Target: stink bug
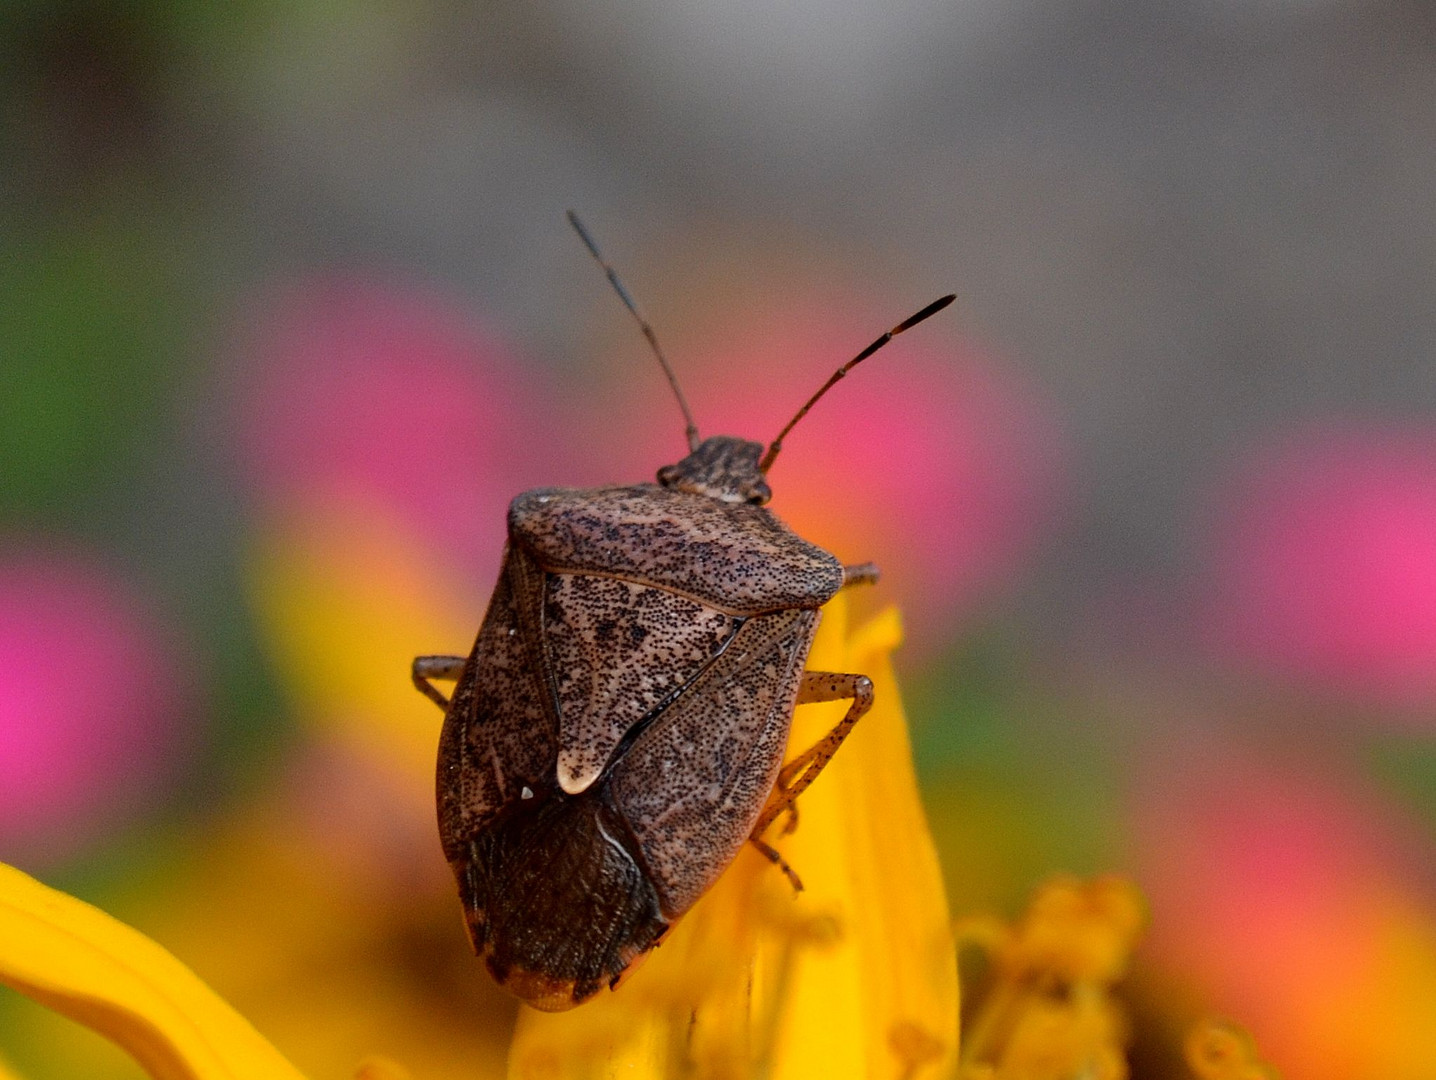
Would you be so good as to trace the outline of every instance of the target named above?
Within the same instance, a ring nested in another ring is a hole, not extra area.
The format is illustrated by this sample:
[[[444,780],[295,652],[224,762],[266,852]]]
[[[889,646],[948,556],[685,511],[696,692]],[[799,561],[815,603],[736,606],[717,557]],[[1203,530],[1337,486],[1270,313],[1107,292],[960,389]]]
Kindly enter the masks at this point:
[[[539,1009],[564,1010],[617,983],[715,881],[745,843],[752,843],[801,889],[797,876],[762,836],[780,814],[794,822],[794,804],[872,703],[872,683],[863,674],[804,671],[821,606],[844,586],[877,580],[872,564],[850,566],[796,535],[764,507],[771,495],[765,476],[789,431],[830,387],[889,340],[953,302],[947,295],[891,329],[837,371],[767,446],[724,435],[703,440],[653,332],[575,215],[569,219],[634,316],[669,380],[687,423],[688,457],[659,470],[656,484],[524,492],[510,504],[503,568],[470,656],[419,656],[412,665],[413,683],[446,712],[438,753],[437,802],[442,848],[456,875],[471,942],[496,981]],[[840,723],[816,744],[782,766],[794,705],[839,700],[852,703]],[[432,685],[433,678],[457,682],[449,699]]]

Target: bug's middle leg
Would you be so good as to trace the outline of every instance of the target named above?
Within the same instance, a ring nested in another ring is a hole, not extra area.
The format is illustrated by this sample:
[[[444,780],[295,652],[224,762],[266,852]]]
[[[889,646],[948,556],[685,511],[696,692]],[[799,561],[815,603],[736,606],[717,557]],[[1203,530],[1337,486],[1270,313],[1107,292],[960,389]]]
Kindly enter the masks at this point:
[[[851,704],[843,719],[826,735],[811,747],[783,766],[779,773],[773,794],[750,833],[750,838],[770,859],[772,850],[760,837],[780,814],[789,813],[789,820],[783,832],[791,832],[796,825],[796,800],[824,768],[857,722],[872,706],[874,697],[872,681],[863,674],[819,672],[804,672],[796,703],[800,704],[848,700]]]
[[[446,712],[450,701],[428,680],[435,679],[450,681],[457,681],[461,674],[466,661],[465,657],[445,655],[427,655],[414,658],[411,669],[411,678],[416,688]]]

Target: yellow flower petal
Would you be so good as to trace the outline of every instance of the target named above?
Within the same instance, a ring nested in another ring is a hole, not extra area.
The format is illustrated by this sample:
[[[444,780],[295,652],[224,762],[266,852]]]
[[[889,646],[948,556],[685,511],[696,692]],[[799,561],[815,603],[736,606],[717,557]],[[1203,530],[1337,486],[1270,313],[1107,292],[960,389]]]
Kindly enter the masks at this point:
[[[0,981],[117,1042],[158,1080],[303,1080],[301,1075],[248,1023],[173,956],[150,939],[90,905],[45,886],[15,868],[0,863]]]
[[[875,705],[818,780],[799,800],[800,824],[793,836],[781,836],[778,824],[767,835],[804,879],[805,891],[796,897],[782,874],[748,847],[635,976],[618,991],[563,1014],[522,1011],[510,1058],[511,1080],[568,1077],[654,1077],[889,1078],[903,1080],[947,1075],[956,1054],[958,1005],[955,954],[941,876],[918,796],[903,710],[887,655],[902,638],[897,612],[888,611],[849,636],[846,599],[841,594],[826,607],[808,669],[866,673],[875,683]],[[789,745],[790,758],[815,742],[838,722],[847,706],[843,702],[799,707]]]
[[[823,628],[808,660],[809,669],[867,673],[876,687],[874,708],[861,720],[825,772],[800,801],[801,822],[797,832],[777,845],[804,878],[808,904],[831,907],[845,932],[839,947],[804,958],[804,977],[796,982],[785,1032],[788,1070],[778,1069],[775,1076],[876,1076],[941,1075],[956,1046],[957,995],[955,954],[941,873],[919,798],[905,719],[889,655],[902,639],[897,610],[889,609],[848,637],[846,599],[827,605]],[[845,702],[800,708],[789,747],[799,752],[818,740],[842,718]]]
[[[427,652],[468,652],[484,609],[477,601],[466,610],[448,573],[404,527],[377,508],[315,504],[271,520],[251,555],[250,577],[257,611],[301,720],[354,746],[411,782],[409,789],[432,809],[432,782],[440,713],[413,688],[408,676],[414,655]]]

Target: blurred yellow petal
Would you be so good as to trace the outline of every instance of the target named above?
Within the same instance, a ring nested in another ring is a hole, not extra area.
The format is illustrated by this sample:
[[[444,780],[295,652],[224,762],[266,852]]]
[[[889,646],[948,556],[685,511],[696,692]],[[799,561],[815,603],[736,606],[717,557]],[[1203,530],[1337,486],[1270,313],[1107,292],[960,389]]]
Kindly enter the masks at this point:
[[[1020,1011],[1015,1010],[1014,1023],[1008,1035],[995,1076],[1003,1080],[1121,1080],[1128,1074],[1124,1051],[1128,1035],[1126,1021],[1118,1008],[1104,992],[1090,984],[1080,985],[1061,998],[1033,995]]]
[[[301,1075],[246,1021],[173,956],[150,939],[86,903],[45,886],[12,867],[0,863],[0,981],[115,1041],[159,1080],[302,1080]]]
[[[471,590],[455,583],[421,542],[378,508],[316,503],[273,519],[251,555],[251,577],[257,608],[285,682],[295,698],[298,716],[326,734],[340,738],[399,773],[432,810],[432,780],[441,713],[415,690],[408,676],[414,655],[427,652],[468,652],[483,614],[482,604],[466,611],[456,598]]]
[[[22,1080],[20,1074],[12,1068],[4,1058],[0,1056],[0,1080]]]
[[[254,1024],[306,1075],[334,1080],[352,1076],[356,1062],[373,1053],[397,1060],[421,1080],[492,1080],[503,1075],[516,1006],[485,974],[471,953],[453,893],[452,877],[435,840],[431,801],[423,830],[389,858],[355,862],[353,838],[341,832],[343,817],[314,820],[310,799],[328,800],[337,781],[303,772],[295,785],[209,831],[175,877],[142,905],[143,923]],[[433,874],[424,867],[430,858],[439,864]],[[377,832],[367,817],[358,827]]]
[[[1059,876],[1050,880],[1039,889],[1017,929],[1015,940],[1003,962],[1022,969],[1049,971],[1068,981],[1110,983],[1122,976],[1145,922],[1145,910],[1141,895],[1133,884],[1116,876],[1104,876],[1085,883],[1073,877]]]
[[[1187,1063],[1198,1080],[1274,1080],[1277,1074],[1260,1060],[1254,1042],[1246,1031],[1230,1022],[1206,1018],[1195,1026],[1185,1040],[1184,1050]]]
[[[1010,928],[987,916],[962,920],[955,929],[961,941],[988,954],[991,967],[990,983],[963,1035],[962,1080],[1123,1080],[1128,1074],[1125,1051],[1129,1036],[1127,1018],[1110,992],[1113,983],[1123,975],[1145,922],[1145,907],[1139,891],[1127,880],[1112,875],[1087,881],[1059,875],[1037,889],[1026,913]]]
[[[628,984],[571,1012],[552,1014],[523,1009],[510,1057],[511,1080],[568,1077],[656,1077],[886,1078],[916,1080],[948,1074],[956,1055],[958,1002],[955,953],[940,870],[918,796],[906,724],[888,654],[901,640],[900,620],[891,609],[849,635],[846,598],[840,595],[828,605],[807,665],[812,670],[866,673],[874,681],[877,701],[821,776],[799,801],[800,825],[792,836],[768,835],[804,880],[805,892],[796,896],[778,871],[748,847]],[[839,722],[847,703],[800,706],[794,719],[789,757],[807,748]]]

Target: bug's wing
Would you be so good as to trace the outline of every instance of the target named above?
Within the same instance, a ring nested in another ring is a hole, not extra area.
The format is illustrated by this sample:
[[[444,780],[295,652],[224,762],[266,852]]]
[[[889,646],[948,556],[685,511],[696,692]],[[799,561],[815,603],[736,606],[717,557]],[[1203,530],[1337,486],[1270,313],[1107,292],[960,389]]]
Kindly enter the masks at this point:
[[[667,916],[677,918],[709,887],[743,845],[772,788],[782,758],[804,663],[819,616],[814,610],[792,610],[751,618],[743,625],[722,655],[643,733],[613,768],[612,790],[618,807],[639,843]]]
[[[626,731],[674,697],[733,637],[744,620],[690,599],[644,584],[589,574],[556,573],[547,575],[543,613],[543,634],[553,691],[559,711],[557,781],[568,794],[583,792],[599,777]]]
[[[540,627],[545,575],[521,549],[508,549],[504,566],[473,649],[453,693],[440,740],[437,780],[440,833],[450,862],[467,852],[467,843],[506,803],[520,798],[524,785],[536,788],[550,773],[556,750],[557,719],[540,677]]]

